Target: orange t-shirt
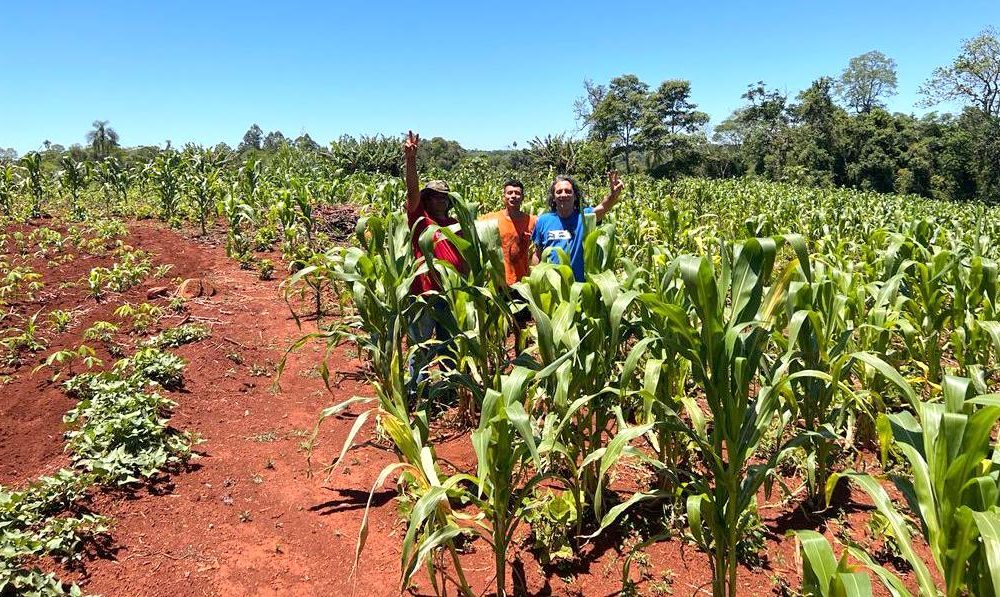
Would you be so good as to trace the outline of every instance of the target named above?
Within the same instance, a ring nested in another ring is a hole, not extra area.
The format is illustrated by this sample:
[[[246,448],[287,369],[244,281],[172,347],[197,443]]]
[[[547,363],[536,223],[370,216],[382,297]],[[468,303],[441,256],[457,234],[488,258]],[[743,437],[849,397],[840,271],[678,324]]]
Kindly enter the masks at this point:
[[[515,283],[528,274],[531,262],[532,233],[537,220],[536,216],[524,213],[513,219],[507,214],[506,210],[501,210],[484,215],[481,219],[494,219],[498,220],[499,233],[504,257],[506,280],[508,286]]]

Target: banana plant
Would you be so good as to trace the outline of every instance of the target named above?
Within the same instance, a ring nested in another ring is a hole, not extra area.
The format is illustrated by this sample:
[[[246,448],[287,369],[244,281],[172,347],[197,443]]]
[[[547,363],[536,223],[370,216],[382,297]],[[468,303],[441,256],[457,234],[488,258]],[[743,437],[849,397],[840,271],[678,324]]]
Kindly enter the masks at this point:
[[[1000,525],[1000,453],[992,437],[1000,416],[1000,396],[990,395],[973,397],[973,383],[967,378],[947,376],[943,379],[941,403],[922,400],[899,373],[889,370],[884,373],[906,396],[912,409],[880,417],[879,427],[883,461],[891,447],[899,451],[911,468],[913,478],[891,474],[890,479],[904,497],[911,513],[919,520],[922,534],[930,549],[934,566],[944,581],[943,592],[947,597],[965,594],[996,596],[1000,585],[1000,567],[996,561]],[[939,592],[929,567],[914,549],[911,534],[902,515],[876,478],[848,470],[831,476],[827,486],[828,498],[840,479],[845,478],[868,494],[878,510],[888,521],[902,557],[912,566],[920,596],[935,597]],[[851,550],[852,554],[869,566],[894,595],[909,595],[898,577],[876,565],[860,550]]]

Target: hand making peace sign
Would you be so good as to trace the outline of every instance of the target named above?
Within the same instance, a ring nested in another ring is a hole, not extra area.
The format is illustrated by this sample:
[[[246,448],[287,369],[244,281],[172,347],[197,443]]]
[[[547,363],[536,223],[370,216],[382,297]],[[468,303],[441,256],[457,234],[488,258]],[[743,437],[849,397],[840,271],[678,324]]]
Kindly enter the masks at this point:
[[[415,159],[419,144],[420,139],[419,134],[415,134],[409,130],[403,146],[404,152],[404,157],[408,159],[413,158]]]
[[[616,199],[625,187],[624,183],[620,178],[616,169],[609,172],[608,176],[610,188],[610,196],[614,199]]]

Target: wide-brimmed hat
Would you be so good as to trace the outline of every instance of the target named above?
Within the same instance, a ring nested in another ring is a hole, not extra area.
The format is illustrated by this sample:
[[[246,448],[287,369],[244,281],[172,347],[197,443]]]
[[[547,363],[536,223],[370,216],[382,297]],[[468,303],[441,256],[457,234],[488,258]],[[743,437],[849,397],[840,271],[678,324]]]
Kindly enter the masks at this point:
[[[449,195],[450,191],[449,185],[444,180],[433,180],[428,182],[420,192],[420,198],[423,199],[432,194],[441,194],[447,196]]]

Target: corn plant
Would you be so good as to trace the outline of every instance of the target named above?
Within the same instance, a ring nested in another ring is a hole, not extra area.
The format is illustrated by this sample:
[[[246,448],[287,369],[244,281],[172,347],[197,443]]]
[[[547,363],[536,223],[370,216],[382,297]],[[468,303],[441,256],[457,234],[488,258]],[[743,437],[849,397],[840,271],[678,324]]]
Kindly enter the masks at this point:
[[[977,382],[979,391],[985,392],[984,371],[1000,359],[1000,324],[996,323],[1000,315],[997,309],[997,301],[1000,296],[1000,279],[996,262],[973,254],[968,260],[968,266],[964,263],[953,270],[952,285],[954,295],[951,308],[953,329],[950,337],[951,347],[963,374]]]
[[[506,343],[513,319],[509,303],[501,294],[504,284],[504,270],[498,230],[495,222],[481,222],[474,219],[479,205],[464,202],[458,194],[452,193],[452,203],[455,216],[459,223],[459,231],[430,225],[418,239],[424,259],[424,267],[441,282],[442,290],[436,298],[446,305],[451,316],[438,322],[448,331],[450,342],[448,348],[455,365],[444,381],[456,383],[470,391],[478,403],[482,402],[484,388],[497,387],[500,378],[511,360]],[[438,234],[452,243],[461,255],[463,267],[459,270],[433,257],[433,239]]]
[[[850,296],[839,291],[846,274],[819,261],[802,270],[804,280],[790,282],[786,303],[788,320],[787,343],[781,335],[778,340],[788,345],[782,358],[784,366],[793,374],[805,371],[818,371],[826,376],[803,376],[790,381],[791,406],[809,436],[806,446],[806,486],[811,502],[819,504],[825,494],[825,484],[830,472],[835,442],[852,418],[858,416],[874,417],[876,413],[866,412],[866,405],[858,400],[849,383],[856,362],[852,349],[857,303],[852,303]]]
[[[151,165],[151,171],[160,201],[160,217],[164,222],[173,223],[177,215],[183,182],[182,173],[184,165],[183,157],[175,152],[162,152],[156,156]]]
[[[37,152],[31,152],[23,157],[20,162],[26,174],[25,186],[26,186],[31,200],[29,212],[29,218],[34,219],[41,217],[42,213],[42,204],[45,194],[46,179],[43,171],[41,155]]]
[[[477,529],[490,545],[493,551],[495,564],[497,596],[506,596],[506,562],[507,552],[518,524],[524,515],[524,506],[540,483],[551,478],[559,478],[558,473],[544,464],[539,452],[539,443],[547,441],[550,446],[555,446],[555,428],[549,425],[537,430],[533,424],[525,408],[533,389],[541,379],[549,376],[574,353],[570,352],[540,371],[518,366],[500,380],[499,391],[492,388],[486,390],[478,428],[472,432],[471,438],[477,458],[477,474],[468,480],[476,486],[475,499],[487,524],[478,524]],[[573,484],[565,479],[563,484]],[[547,437],[540,435],[547,432]]]
[[[803,441],[802,436],[785,444],[761,464],[749,465],[764,433],[776,419],[783,426],[788,417],[779,401],[779,390],[789,377],[766,372],[763,356],[773,319],[793,270],[792,266],[768,289],[778,243],[774,239],[750,239],[741,244],[721,248],[722,270],[717,272],[708,257],[681,256],[678,261],[679,272],[695,317],[673,304],[656,305],[672,335],[664,339],[691,363],[691,377],[704,393],[712,423],[709,429],[706,414],[691,397],[682,400],[690,425],[675,414],[668,413],[676,430],[687,434],[696,446],[705,475],[687,475],[694,492],[686,501],[690,529],[696,542],[709,554],[714,596],[736,596],[737,546],[749,521],[747,514],[759,488],[764,484],[781,454]],[[808,267],[802,238],[793,237],[788,240],[797,249],[803,269]],[[761,373],[762,385],[754,396],[751,387]]]
[[[16,195],[18,183],[15,172],[15,165],[11,163],[0,163],[0,213],[5,217],[9,217],[13,215],[14,203],[14,199]]]
[[[90,169],[89,162],[79,162],[65,155],[61,160],[62,169],[60,178],[63,188],[69,192],[70,207],[73,219],[81,222],[85,217],[85,210],[80,201],[80,193],[87,188],[90,176]]]
[[[193,207],[198,219],[201,235],[206,235],[209,216],[216,210],[216,203],[222,192],[222,178],[218,156],[211,150],[193,152],[188,159],[188,167],[182,185]]]
[[[951,322],[952,311],[946,307],[953,297],[949,284],[951,273],[958,265],[958,257],[946,249],[932,254],[917,245],[915,249],[917,255],[909,261],[909,268],[905,263],[901,268],[911,270],[906,280],[911,292],[910,299],[906,303],[901,327],[908,347],[915,361],[925,372],[926,382],[933,388],[939,387],[942,375],[941,365],[943,350],[942,336],[947,339],[947,330]]]
[[[896,475],[889,476],[905,499],[910,511],[917,517],[933,558],[933,563],[944,580],[943,592],[948,597],[964,594],[997,595],[1000,587],[1000,567],[995,564],[1000,544],[1000,489],[996,446],[992,434],[1000,417],[1000,398],[994,395],[970,398],[974,384],[967,378],[945,376],[942,387],[942,403],[921,400],[901,375],[888,369],[883,372],[905,395],[912,411],[904,411],[881,417],[879,426],[883,460],[890,448],[898,449],[912,470],[912,478]],[[913,567],[920,595],[932,597],[939,593],[928,566],[913,548],[911,536],[902,514],[876,479],[871,476],[849,471],[832,475],[827,488],[828,496],[842,476],[870,495],[878,511],[887,519],[902,557]],[[852,554],[867,564],[893,594],[910,595],[899,578],[876,564],[863,552],[852,550]]]
[[[66,331],[72,323],[74,316],[73,312],[58,309],[49,312],[49,320],[54,332],[61,333]]]
[[[20,352],[25,351],[34,353],[45,349],[48,345],[48,341],[40,335],[41,331],[40,325],[38,321],[39,311],[29,317],[25,318],[23,326],[19,328],[11,326],[4,330],[5,336],[0,339],[0,345],[6,348],[14,355]]]
[[[536,325],[538,359],[543,366],[549,365],[570,349],[580,346],[573,362],[565,362],[548,383],[545,409],[573,419],[562,430],[562,441],[568,451],[566,464],[576,470],[581,490],[588,504],[592,504],[598,517],[603,515],[601,493],[603,481],[600,462],[586,457],[604,446],[608,435],[612,434],[619,397],[614,385],[619,379],[619,363],[625,360],[624,348],[638,331],[637,324],[629,315],[640,294],[631,288],[636,281],[635,271],[621,278],[608,269],[616,262],[615,235],[610,226],[597,227],[593,214],[587,214],[585,222],[586,235],[584,245],[588,271],[586,282],[576,282],[569,265],[543,263],[536,266],[528,277],[515,287],[527,303]],[[588,399],[588,408],[574,408],[577,400]]]
[[[128,193],[134,178],[130,170],[113,156],[106,158],[97,164],[96,170],[105,198],[105,216],[119,213],[121,208],[124,208]]]
[[[871,579],[867,574],[855,570],[848,562],[846,551],[838,561],[835,556],[833,550],[823,535],[815,531],[802,530],[790,532],[795,537],[802,568],[802,594],[817,597],[870,597],[872,593]]]

